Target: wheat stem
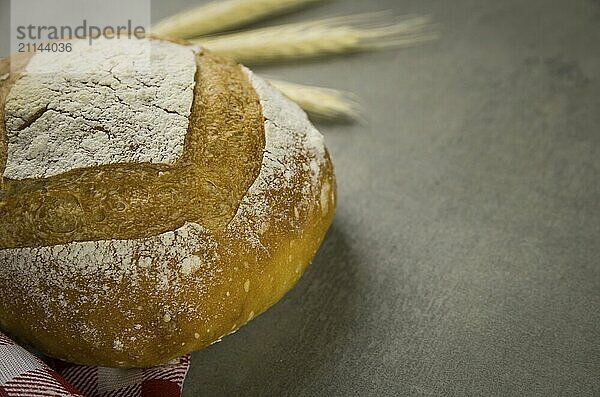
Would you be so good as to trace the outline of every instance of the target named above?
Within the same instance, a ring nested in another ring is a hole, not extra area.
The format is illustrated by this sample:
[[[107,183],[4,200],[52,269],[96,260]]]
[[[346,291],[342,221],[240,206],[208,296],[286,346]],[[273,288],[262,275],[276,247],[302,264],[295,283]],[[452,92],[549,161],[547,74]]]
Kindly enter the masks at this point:
[[[354,120],[359,118],[361,108],[357,100],[352,94],[332,89],[298,84],[277,80],[269,79],[268,81],[290,99],[295,102],[313,118],[328,120]]]
[[[152,27],[152,34],[167,37],[187,38],[197,36],[218,33],[233,28],[242,26],[261,19],[303,7],[321,0],[217,0],[164,19]]]
[[[382,14],[366,14],[364,15],[327,19],[313,22],[305,22],[271,27],[218,36],[197,38],[192,41],[218,54],[234,59],[239,62],[252,64],[276,61],[314,57],[318,56],[392,47],[409,47],[438,37],[428,17],[410,17],[397,22],[389,22],[382,18]]]

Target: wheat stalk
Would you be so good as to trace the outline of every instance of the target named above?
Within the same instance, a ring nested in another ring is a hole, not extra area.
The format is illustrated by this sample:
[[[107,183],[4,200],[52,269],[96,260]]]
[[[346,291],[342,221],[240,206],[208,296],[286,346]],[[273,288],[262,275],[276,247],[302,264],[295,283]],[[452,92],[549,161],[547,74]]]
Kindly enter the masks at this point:
[[[271,27],[218,36],[196,38],[192,41],[218,54],[234,59],[239,62],[254,64],[266,62],[305,58],[373,49],[393,47],[409,47],[438,37],[428,17],[409,17],[397,22],[390,22],[382,18],[384,14],[379,13],[326,19],[313,22],[304,22]]]
[[[268,81],[290,99],[295,102],[313,118],[328,120],[353,120],[359,118],[361,108],[356,99],[352,94],[332,89],[312,86],[303,85],[277,80],[269,79]]]
[[[279,14],[323,0],[222,0],[209,3],[175,15],[158,22],[151,30],[153,35],[169,37],[185,38],[216,33],[247,24],[270,16]]]

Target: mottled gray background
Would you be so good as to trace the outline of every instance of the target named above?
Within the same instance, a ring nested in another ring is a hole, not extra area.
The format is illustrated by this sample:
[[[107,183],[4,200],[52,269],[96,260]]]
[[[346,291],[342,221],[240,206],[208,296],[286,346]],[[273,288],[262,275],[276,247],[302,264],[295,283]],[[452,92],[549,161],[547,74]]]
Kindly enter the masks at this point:
[[[544,0],[391,0],[383,1],[336,0],[277,21],[297,21],[310,18],[387,9],[399,15],[409,13],[430,14],[440,26],[441,40],[420,48],[361,55],[258,69],[266,74],[294,81],[343,88],[359,94],[366,106],[366,123],[354,125],[320,125],[333,156],[339,181],[339,206],[337,216],[315,261],[297,287],[276,306],[224,341],[194,355],[183,396],[288,396],[503,395],[600,395],[600,0],[557,1]],[[154,20],[199,3],[195,0],[155,1]],[[7,23],[6,10],[0,6],[0,26]]]

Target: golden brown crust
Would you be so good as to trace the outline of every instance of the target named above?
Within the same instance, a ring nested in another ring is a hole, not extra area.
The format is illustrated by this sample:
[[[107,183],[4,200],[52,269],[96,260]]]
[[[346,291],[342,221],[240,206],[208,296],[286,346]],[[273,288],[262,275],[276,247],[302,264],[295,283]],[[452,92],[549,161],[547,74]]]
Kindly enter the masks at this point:
[[[73,170],[66,173],[44,179],[6,180],[0,194],[1,210],[0,223],[0,248],[47,246],[77,241],[88,241],[112,239],[129,239],[147,237],[180,227],[186,222],[200,222],[211,230],[222,229],[233,216],[241,199],[258,173],[264,141],[263,121],[257,97],[238,65],[204,53],[197,56],[198,69],[190,122],[182,157],[174,165],[152,164],[114,164]],[[218,131],[232,131],[231,136],[218,135]],[[0,108],[4,109],[4,98],[0,98]],[[243,165],[245,172],[240,174],[238,170]]]

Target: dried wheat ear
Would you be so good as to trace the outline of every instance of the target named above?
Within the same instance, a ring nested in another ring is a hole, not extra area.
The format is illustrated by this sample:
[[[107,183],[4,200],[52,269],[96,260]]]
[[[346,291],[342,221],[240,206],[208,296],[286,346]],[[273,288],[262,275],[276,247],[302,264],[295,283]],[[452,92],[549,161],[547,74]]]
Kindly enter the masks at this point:
[[[169,37],[185,38],[217,54],[251,65],[272,62],[291,61],[378,49],[412,47],[437,38],[437,32],[429,17],[409,16],[398,19],[391,18],[386,12],[337,17],[308,22],[302,22],[223,34],[218,33],[249,24],[253,22],[321,2],[323,0],[227,0],[212,2],[165,19],[153,27],[153,34]],[[323,119],[356,119],[361,115],[356,100],[347,93],[331,89],[277,81],[271,82],[312,116]]]

